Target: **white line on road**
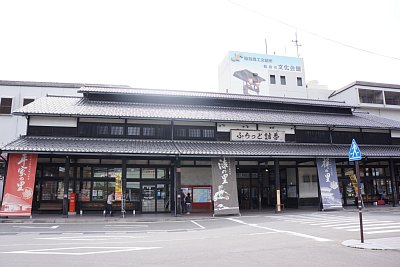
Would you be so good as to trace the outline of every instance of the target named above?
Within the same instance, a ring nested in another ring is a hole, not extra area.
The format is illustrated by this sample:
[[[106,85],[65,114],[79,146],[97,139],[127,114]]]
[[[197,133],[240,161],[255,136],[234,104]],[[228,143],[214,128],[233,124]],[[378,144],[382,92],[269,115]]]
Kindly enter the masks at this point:
[[[364,231],[365,234],[376,234],[385,233],[389,233],[400,232],[400,229],[393,229],[395,230],[390,230],[374,231]]]
[[[96,254],[102,254],[109,253],[122,252],[142,250],[157,249],[162,248],[160,247],[69,247],[65,248],[59,248],[47,249],[33,250],[17,251],[3,252],[1,253],[12,254],[42,254],[63,255],[76,255],[78,256]],[[90,250],[88,249],[92,249],[95,251],[83,252],[63,252],[61,251],[70,250]],[[109,249],[107,250],[102,250],[103,249]],[[101,251],[97,251],[97,250],[101,250]]]
[[[191,221],[192,223],[196,225],[202,229],[207,229],[205,227],[196,222],[192,220]]]
[[[122,225],[119,224],[115,225],[104,225],[104,227],[120,228],[132,228],[145,227],[149,227],[149,225],[132,225],[134,224],[126,225]]]
[[[11,227],[18,228],[22,228],[37,229],[56,229],[60,226],[59,225],[56,225],[52,226],[47,226],[49,227],[41,226],[13,226]]]
[[[310,235],[300,233],[296,232],[283,230],[279,230],[267,227],[260,226],[256,224],[250,224],[246,223],[243,221],[231,218],[227,218],[227,220],[229,220],[242,224],[253,227],[260,228],[266,230],[275,232],[280,233],[285,233],[296,236],[305,238],[312,239],[319,242],[323,242],[332,241],[332,240],[324,238],[322,238]]]
[[[371,230],[388,229],[395,228],[399,228],[400,226],[398,222],[397,224],[393,225],[382,225],[377,227],[363,226],[363,229],[366,231]],[[358,231],[359,229],[359,228],[357,229],[349,229],[346,231]]]

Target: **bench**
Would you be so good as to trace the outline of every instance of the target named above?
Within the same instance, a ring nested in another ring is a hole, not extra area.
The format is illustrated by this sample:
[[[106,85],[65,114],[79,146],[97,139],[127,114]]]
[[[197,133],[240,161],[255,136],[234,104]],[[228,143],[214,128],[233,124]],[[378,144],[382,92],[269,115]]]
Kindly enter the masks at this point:
[[[62,204],[64,203],[60,202],[42,202],[41,204],[40,202],[40,207],[37,209],[40,211],[62,211],[63,206]]]

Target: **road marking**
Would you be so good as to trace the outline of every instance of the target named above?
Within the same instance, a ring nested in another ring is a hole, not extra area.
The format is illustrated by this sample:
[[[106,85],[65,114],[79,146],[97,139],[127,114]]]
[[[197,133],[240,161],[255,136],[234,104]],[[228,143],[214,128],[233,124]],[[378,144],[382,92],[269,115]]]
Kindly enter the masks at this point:
[[[385,233],[389,233],[400,232],[400,229],[393,229],[395,230],[390,230],[374,231],[364,231],[365,234],[372,234]]]
[[[253,227],[259,228],[270,231],[280,233],[286,233],[291,235],[305,238],[312,239],[319,242],[323,242],[332,241],[332,240],[324,238],[314,236],[300,233],[296,232],[283,230],[279,230],[267,227],[260,226],[256,224],[252,224],[246,223],[243,221],[231,218],[227,218],[227,220],[229,220],[242,224]]]
[[[196,225],[202,229],[207,229],[205,227],[196,222],[192,220],[191,221],[192,223]]]
[[[244,234],[241,235],[251,236],[256,235],[263,235],[272,234],[276,234],[279,232],[264,232],[260,233],[256,233]]]
[[[143,250],[158,249],[162,247],[68,247],[66,248],[61,248],[45,249],[33,250],[17,251],[3,252],[1,253],[10,254],[31,254],[64,255],[75,255],[80,256],[84,255],[101,254],[110,253],[123,252]],[[61,251],[72,250],[90,250],[88,249],[93,249],[94,251],[84,252],[63,252]],[[100,250],[98,249],[102,250],[102,251],[97,251],[95,250]],[[102,249],[106,249],[108,250],[103,250]]]
[[[21,228],[36,229],[56,229],[60,226],[59,225],[55,225],[53,226],[48,227],[40,226],[13,226],[11,227],[17,228]]]
[[[130,224],[132,225],[104,225],[104,227],[119,228],[132,228],[145,227],[149,227],[149,225],[134,225]]]
[[[363,226],[363,228],[365,231],[374,230],[385,229],[398,228],[400,227],[399,223],[394,224],[396,225],[387,225],[383,224],[382,226],[376,227],[370,227],[370,225],[368,226]],[[357,231],[360,229],[349,229],[346,231]]]
[[[48,240],[58,240],[77,241],[93,241],[97,240],[101,241],[105,240],[124,239],[131,239],[142,238],[144,237],[132,236],[120,235],[114,236],[106,235],[100,236],[96,236],[88,235],[90,236],[82,235],[78,235],[76,236],[69,236],[49,237],[37,238],[35,239]]]

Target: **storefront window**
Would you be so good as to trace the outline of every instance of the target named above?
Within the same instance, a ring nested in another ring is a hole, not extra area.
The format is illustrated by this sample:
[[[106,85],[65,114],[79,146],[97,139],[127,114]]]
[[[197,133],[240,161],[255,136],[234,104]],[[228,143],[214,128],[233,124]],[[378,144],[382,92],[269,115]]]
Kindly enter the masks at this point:
[[[76,191],[79,192],[79,201],[84,201],[82,202],[89,201],[90,201],[90,196],[91,182],[87,181],[83,181],[79,183],[77,183],[77,186]]]
[[[122,169],[120,168],[110,168],[106,171],[108,171],[108,178],[114,178],[116,177],[116,173],[119,173],[120,177],[122,174]]]
[[[49,177],[58,177],[59,173],[59,170],[57,166],[46,166],[44,169],[44,176]]]
[[[96,178],[103,178],[107,177],[107,168],[95,167],[93,169],[93,176]]]
[[[139,179],[140,177],[140,168],[127,168],[127,178],[135,178]]]
[[[102,200],[106,200],[107,196],[107,182],[93,182],[92,199],[93,201]]]
[[[57,200],[57,181],[44,181],[42,184],[42,199],[40,200]]]
[[[299,197],[302,198],[313,198],[318,197],[318,188],[317,173],[317,169],[313,167],[301,167],[303,168],[298,168],[299,182]]]
[[[155,176],[156,171],[155,173],[155,168],[143,168],[142,171],[142,178],[145,179],[153,179],[157,178]]]
[[[91,178],[92,176],[91,171],[91,167],[85,166],[87,167],[83,167],[82,170],[82,177],[85,178]]]
[[[126,183],[127,191],[127,197],[126,195],[127,201],[134,202],[139,202],[140,200],[140,182],[128,182]]]
[[[166,169],[157,169],[157,179],[164,179],[168,178],[166,176]]]

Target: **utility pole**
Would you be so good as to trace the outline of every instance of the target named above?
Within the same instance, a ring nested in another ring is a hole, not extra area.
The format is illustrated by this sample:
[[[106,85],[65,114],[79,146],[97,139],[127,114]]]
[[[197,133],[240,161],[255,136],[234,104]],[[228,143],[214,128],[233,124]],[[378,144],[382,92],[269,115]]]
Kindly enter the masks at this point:
[[[297,57],[300,57],[299,52],[299,47],[303,45],[299,44],[299,42],[297,36],[297,30],[295,33],[295,38],[296,36],[295,40],[292,40],[293,43],[295,43],[297,53]]]

